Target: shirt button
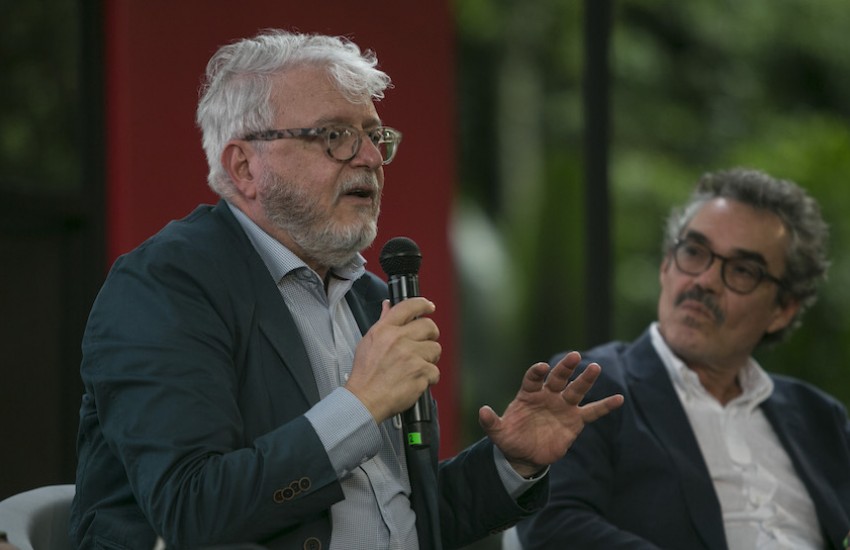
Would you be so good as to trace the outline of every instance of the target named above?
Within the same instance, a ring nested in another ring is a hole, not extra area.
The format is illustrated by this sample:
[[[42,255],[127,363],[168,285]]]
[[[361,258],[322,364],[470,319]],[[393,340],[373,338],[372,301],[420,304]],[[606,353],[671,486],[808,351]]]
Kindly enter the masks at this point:
[[[321,550],[321,543],[318,538],[313,537],[309,537],[311,538],[306,539],[303,545],[303,550]]]

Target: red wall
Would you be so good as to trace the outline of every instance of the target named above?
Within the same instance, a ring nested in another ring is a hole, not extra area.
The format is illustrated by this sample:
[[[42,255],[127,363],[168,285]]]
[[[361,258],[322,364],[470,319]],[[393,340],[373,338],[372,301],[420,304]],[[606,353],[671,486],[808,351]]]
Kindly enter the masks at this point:
[[[374,0],[367,4],[345,0],[323,0],[315,2],[283,2],[279,0],[248,0],[238,3],[220,0],[113,0],[105,1],[107,114],[107,241],[110,260],[136,246],[170,220],[183,217],[200,202],[213,202],[217,199],[206,186],[206,165],[194,119],[198,91],[207,60],[218,46],[270,27],[347,36],[377,53],[381,68],[391,75],[395,86],[377,106],[383,121],[405,133],[398,157],[387,169],[378,239],[365,254],[372,272],[381,273],[376,257],[386,239],[406,234],[418,243],[424,255],[420,276],[421,293],[438,304],[434,317],[442,332],[441,381],[433,390],[440,407],[443,457],[455,451],[458,436],[457,429],[454,272],[447,232],[455,178],[453,27],[449,1],[407,2],[395,0]]]

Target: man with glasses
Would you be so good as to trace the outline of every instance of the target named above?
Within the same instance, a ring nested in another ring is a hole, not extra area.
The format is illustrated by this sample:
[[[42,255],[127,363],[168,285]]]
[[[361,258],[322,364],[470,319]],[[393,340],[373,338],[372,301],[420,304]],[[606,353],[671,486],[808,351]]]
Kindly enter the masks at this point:
[[[223,199],[215,206],[200,206],[185,219],[172,223],[114,265],[92,309],[83,342],[82,376],[85,388],[80,415],[77,486],[71,517],[71,539],[79,548],[246,548],[247,542],[269,548],[319,550],[434,549],[463,546],[509,525],[543,505],[548,489],[547,467],[565,452],[585,425],[622,404],[622,395],[578,406],[600,371],[597,364],[567,384],[581,357],[573,353],[552,368],[541,362],[528,369],[516,398],[501,417],[487,406],[479,414],[486,437],[451,460],[438,464],[437,422],[430,424],[426,448],[406,446],[399,417],[439,378],[439,329],[429,317],[436,306],[424,297],[409,298],[390,308],[386,283],[366,270],[360,252],[375,239],[384,173],[403,136],[382,123],[374,104],[391,82],[372,55],[343,38],[271,31],[223,47],[211,58],[197,113],[209,166],[208,183]]]
[[[658,318],[636,342],[612,342],[582,354],[585,361],[597,361],[605,370],[589,395],[623,393],[626,406],[588,427],[567,455],[551,468],[551,496],[545,509],[516,529],[525,550],[562,548],[695,549],[809,549],[840,548],[850,529],[850,425],[845,408],[833,398],[803,382],[765,372],[751,356],[756,346],[780,342],[799,324],[802,312],[814,303],[817,284],[825,278],[827,229],[816,202],[796,185],[753,170],[737,169],[704,175],[687,204],[668,217],[660,274]]]

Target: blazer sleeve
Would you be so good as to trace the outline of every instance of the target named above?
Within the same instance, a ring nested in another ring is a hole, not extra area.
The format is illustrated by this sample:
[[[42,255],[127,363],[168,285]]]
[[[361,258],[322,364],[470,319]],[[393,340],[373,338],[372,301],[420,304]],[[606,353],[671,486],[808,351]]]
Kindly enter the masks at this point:
[[[529,516],[545,504],[549,492],[548,476],[542,479],[515,500],[507,493],[496,469],[493,443],[485,437],[464,450],[456,456],[440,463],[438,484],[439,490],[440,523],[443,548],[447,549],[464,547],[488,535],[500,532],[514,525],[521,519]]]

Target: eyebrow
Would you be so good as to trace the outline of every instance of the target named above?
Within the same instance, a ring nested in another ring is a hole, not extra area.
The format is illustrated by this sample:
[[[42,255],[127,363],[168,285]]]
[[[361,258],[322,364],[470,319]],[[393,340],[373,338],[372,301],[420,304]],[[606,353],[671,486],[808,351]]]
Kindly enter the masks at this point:
[[[731,254],[726,257],[737,259],[743,259],[755,261],[767,268],[767,262],[764,256],[758,252],[746,249],[735,248]],[[710,239],[702,233],[691,229],[686,232],[681,238],[684,240],[690,240],[695,241],[700,244],[704,245],[714,251],[710,244]]]

